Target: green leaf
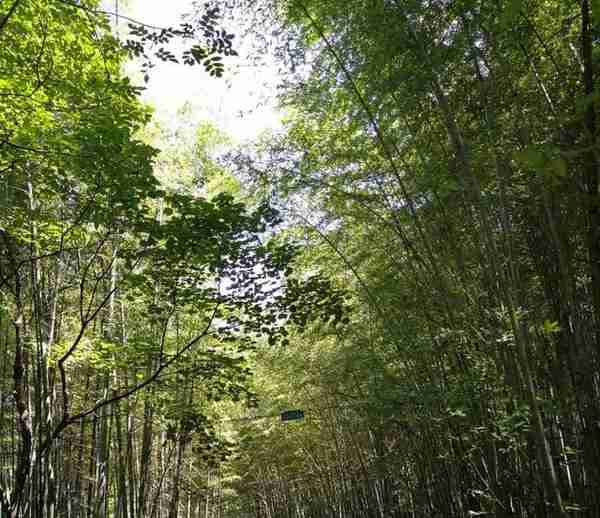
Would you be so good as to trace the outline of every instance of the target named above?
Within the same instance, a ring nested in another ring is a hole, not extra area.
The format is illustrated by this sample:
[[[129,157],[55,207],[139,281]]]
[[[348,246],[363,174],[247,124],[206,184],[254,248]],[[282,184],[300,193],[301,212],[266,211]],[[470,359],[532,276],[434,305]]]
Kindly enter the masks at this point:
[[[502,12],[501,23],[504,25],[508,25],[514,23],[518,18],[520,14],[522,8],[523,0],[510,0],[507,5],[503,13]]]
[[[550,161],[549,164],[556,176],[563,178],[567,176],[568,172],[567,168],[567,164],[565,160],[561,158],[555,158]]]
[[[520,164],[524,166],[538,171],[543,168],[546,162],[546,157],[544,153],[540,150],[534,147],[530,147],[526,149],[518,152],[514,156],[515,161]]]
[[[545,320],[543,324],[542,325],[542,333],[546,335],[549,335],[557,333],[561,330],[560,326],[557,321],[553,321]]]

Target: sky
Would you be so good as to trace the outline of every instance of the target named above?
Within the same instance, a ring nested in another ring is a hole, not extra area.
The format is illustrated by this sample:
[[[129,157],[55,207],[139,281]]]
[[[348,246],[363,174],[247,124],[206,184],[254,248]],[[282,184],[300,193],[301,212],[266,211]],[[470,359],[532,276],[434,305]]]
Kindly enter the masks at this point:
[[[210,77],[201,66],[190,67],[182,64],[164,63],[159,62],[152,70],[147,88],[141,97],[156,108],[160,120],[172,120],[185,102],[191,103],[194,115],[199,121],[211,121],[239,143],[255,138],[264,130],[279,127],[280,116],[274,107],[273,95],[278,80],[277,68],[273,62],[259,66],[251,64],[249,43],[236,38],[233,43],[240,56],[225,58],[225,75],[219,79]],[[119,12],[145,23],[162,27],[177,26],[183,13],[191,10],[192,0],[130,0],[119,6]],[[127,22],[121,19],[118,30],[122,38],[127,36]],[[114,12],[116,0],[104,0],[103,5],[107,11]],[[140,77],[139,68],[132,64],[129,71],[133,78]],[[236,28],[228,25],[228,32],[239,33]]]

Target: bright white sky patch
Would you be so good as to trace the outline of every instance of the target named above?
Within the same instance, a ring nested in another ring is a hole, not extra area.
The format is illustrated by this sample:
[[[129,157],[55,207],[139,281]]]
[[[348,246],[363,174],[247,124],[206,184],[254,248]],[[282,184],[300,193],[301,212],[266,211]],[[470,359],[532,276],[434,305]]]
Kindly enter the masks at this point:
[[[263,130],[280,128],[280,116],[275,109],[273,99],[278,79],[277,68],[273,61],[265,57],[263,65],[252,65],[251,42],[243,42],[237,35],[234,41],[234,47],[240,54],[236,57],[224,57],[225,73],[221,79],[210,77],[200,65],[190,67],[186,65],[160,62],[152,69],[150,79],[142,98],[156,108],[158,118],[162,120],[173,120],[178,109],[189,101],[199,122],[210,121],[239,143],[257,137]],[[179,25],[181,15],[192,10],[192,0],[130,0],[125,6],[119,5],[119,12],[145,23],[162,27]],[[127,36],[127,22],[121,19],[119,30],[122,38]],[[104,0],[106,10],[114,12],[116,0]],[[241,33],[235,26],[227,26],[228,32]],[[137,79],[138,75],[132,66],[132,76]]]

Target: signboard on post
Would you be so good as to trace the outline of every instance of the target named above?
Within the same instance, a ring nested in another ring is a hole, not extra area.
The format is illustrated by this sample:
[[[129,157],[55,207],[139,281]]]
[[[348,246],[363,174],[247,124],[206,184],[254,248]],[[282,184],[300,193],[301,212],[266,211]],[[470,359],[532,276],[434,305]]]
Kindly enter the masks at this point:
[[[304,411],[302,410],[289,410],[281,413],[281,421],[285,421],[300,420],[304,418]]]

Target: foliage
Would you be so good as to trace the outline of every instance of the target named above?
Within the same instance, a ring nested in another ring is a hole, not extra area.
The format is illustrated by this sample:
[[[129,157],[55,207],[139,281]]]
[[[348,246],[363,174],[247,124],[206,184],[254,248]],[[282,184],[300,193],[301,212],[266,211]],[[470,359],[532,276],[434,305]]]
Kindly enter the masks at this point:
[[[308,375],[313,393],[301,402],[315,412],[293,439],[309,442],[314,467],[306,454],[279,461],[284,432],[274,440],[266,427],[256,432],[240,470],[247,474],[237,486],[247,500],[248,516],[462,516],[469,515],[565,517],[574,511],[592,517],[598,508],[598,438],[592,424],[598,417],[598,283],[596,79],[599,56],[592,23],[598,7],[586,1],[418,2],[351,2],[298,0],[262,3],[253,16],[278,21],[285,30],[271,45],[301,57],[302,67],[291,66],[279,99],[289,114],[285,133],[266,140],[239,164],[243,174],[280,207],[290,234],[302,237],[305,248],[300,264],[308,272],[317,267],[349,290],[356,310],[349,325],[333,333],[323,328],[290,340],[288,362],[294,365],[288,385],[260,391],[276,399],[296,395]],[[283,367],[277,362],[263,377],[271,380]],[[334,400],[334,416],[319,403]],[[246,471],[250,465],[261,466],[258,478]]]
[[[211,76],[222,75],[221,55],[233,56],[232,35],[217,27],[218,10],[207,5],[199,19],[178,29],[159,29],[131,22],[132,38],[123,45],[112,35],[106,14],[93,2],[46,1],[16,2],[0,15],[0,97],[0,169],[2,176],[0,191],[0,340],[2,344],[0,435],[3,446],[0,465],[0,514],[13,517],[107,515],[109,507],[119,516],[151,516],[165,507],[173,518],[181,504],[180,485],[202,484],[203,471],[215,469],[230,455],[231,443],[219,437],[209,416],[211,405],[226,400],[255,404],[246,357],[259,338],[282,341],[295,298],[304,296],[317,305],[331,297],[321,284],[294,282],[295,291],[286,290],[286,275],[291,275],[289,245],[261,239],[281,218],[266,202],[249,207],[235,196],[235,181],[229,180],[230,192],[218,189],[223,171],[210,154],[219,137],[208,125],[196,129],[193,143],[158,129],[171,139],[171,148],[160,151],[148,143],[150,110],[138,100],[139,88],[123,75],[122,66],[129,53],[144,56],[146,72],[154,59],[176,60],[166,47],[172,38],[201,38],[182,58],[187,64],[202,63]],[[201,498],[189,486],[186,499]]]

